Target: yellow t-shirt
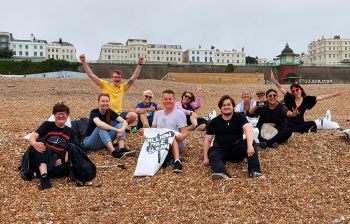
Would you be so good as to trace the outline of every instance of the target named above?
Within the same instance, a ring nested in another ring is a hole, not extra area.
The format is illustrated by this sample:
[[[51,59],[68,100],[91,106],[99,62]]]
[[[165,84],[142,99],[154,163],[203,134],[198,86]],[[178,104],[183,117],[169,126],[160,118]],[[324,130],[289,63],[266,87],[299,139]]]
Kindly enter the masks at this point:
[[[100,88],[100,92],[109,94],[110,98],[110,108],[114,111],[120,115],[122,111],[122,103],[123,97],[125,93],[128,89],[129,87],[127,83],[126,82],[121,84],[117,87],[114,84],[107,81],[101,79],[98,85]]]

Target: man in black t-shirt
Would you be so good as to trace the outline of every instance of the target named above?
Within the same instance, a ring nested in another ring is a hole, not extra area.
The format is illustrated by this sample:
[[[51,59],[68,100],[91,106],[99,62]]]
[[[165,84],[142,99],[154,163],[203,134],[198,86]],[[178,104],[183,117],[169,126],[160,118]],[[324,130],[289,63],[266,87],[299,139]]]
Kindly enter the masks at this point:
[[[31,134],[29,141],[32,148],[30,155],[30,159],[34,164],[34,172],[41,177],[40,184],[41,189],[48,189],[52,187],[49,177],[53,177],[58,178],[66,176],[69,174],[69,170],[67,166],[65,166],[65,162],[67,162],[68,156],[65,149],[68,144],[75,141],[73,130],[65,125],[70,111],[68,107],[62,103],[59,103],[53,106],[53,112],[55,120],[54,122],[45,121],[35,132]]]
[[[231,179],[231,177],[226,170],[225,165],[225,161],[239,162],[248,157],[248,173],[251,178],[262,176],[257,151],[256,144],[253,140],[253,134],[252,127],[243,114],[233,112],[235,104],[233,99],[230,96],[226,95],[219,100],[218,106],[221,110],[221,114],[212,120],[209,124],[206,133],[204,143],[204,156],[203,165],[211,165],[212,172],[211,176],[213,180],[224,179]],[[243,140],[243,132],[246,136],[247,139]],[[210,146],[213,140],[213,146]]]

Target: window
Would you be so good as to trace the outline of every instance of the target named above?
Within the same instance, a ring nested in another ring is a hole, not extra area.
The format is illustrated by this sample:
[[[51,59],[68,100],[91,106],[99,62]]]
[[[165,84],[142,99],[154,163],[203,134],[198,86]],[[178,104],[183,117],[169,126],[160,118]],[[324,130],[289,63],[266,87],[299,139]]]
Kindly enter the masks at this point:
[[[218,64],[219,63],[219,59],[217,59]]]
[[[207,55],[207,52],[205,52],[205,55]]]
[[[13,45],[13,49],[17,48],[16,47],[16,45]]]
[[[58,49],[56,49],[56,52],[58,52]],[[56,56],[56,58],[57,58],[57,57]]]
[[[238,65],[239,64],[239,60],[237,60]]]
[[[40,52],[40,56],[43,56],[43,52]]]
[[[157,58],[158,62],[160,59],[159,55]]]
[[[199,51],[197,51],[197,54],[199,54]]]
[[[34,49],[37,49],[37,47],[38,46],[34,45]]]
[[[211,63],[212,61],[213,63],[212,57],[209,58]]]
[[[37,56],[37,52],[34,52],[34,56]]]
[[[16,55],[16,51],[13,51],[13,54]]]
[[[26,51],[25,54],[27,57],[29,55],[28,51]]]
[[[193,52],[192,50],[192,54],[195,54],[194,50]]]
[[[19,49],[22,49],[22,45],[19,45]]]
[[[65,53],[65,50],[63,48],[62,52]]]
[[[40,49],[43,49],[43,46],[40,46]]]
[[[227,60],[227,63],[229,63],[229,60]]]
[[[207,57],[205,57],[205,62],[207,62]]]
[[[197,58],[197,62],[201,61],[200,60],[198,56]]]
[[[19,55],[22,56],[22,51],[19,51]]]
[[[192,61],[195,61],[195,56],[192,56]]]
[[[28,49],[28,45],[25,45],[25,49]]]
[[[56,59],[58,59],[58,55],[56,55]]]

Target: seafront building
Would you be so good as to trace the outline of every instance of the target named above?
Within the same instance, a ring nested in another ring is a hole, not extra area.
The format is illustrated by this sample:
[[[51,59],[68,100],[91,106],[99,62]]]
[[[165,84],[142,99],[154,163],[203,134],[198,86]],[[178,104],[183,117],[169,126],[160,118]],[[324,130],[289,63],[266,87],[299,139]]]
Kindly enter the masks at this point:
[[[63,42],[61,38],[59,38],[59,41],[52,42],[47,44],[46,47],[46,59],[48,59],[52,58],[58,60],[58,59],[63,60],[65,60],[71,62],[75,62],[77,61],[76,54],[76,50],[73,44],[67,42]]]
[[[112,42],[102,45],[98,62],[101,63],[136,63],[138,56],[144,56],[148,63],[182,63],[182,54],[181,45],[175,45],[153,44],[148,44],[147,40],[141,39],[128,39],[126,44]]]
[[[320,39],[312,41],[308,46],[309,63],[312,65],[334,65],[344,63],[350,63],[350,38],[342,38],[338,35],[331,38],[326,38],[322,36]]]
[[[200,45],[198,48],[189,49],[184,52],[183,55],[183,63],[199,64],[203,63],[206,64],[225,65],[229,64],[240,65],[245,65],[245,55],[244,50],[243,48],[240,52],[236,50],[229,51],[225,50],[226,51],[220,51],[219,49],[215,49],[212,45],[211,49],[202,49]]]
[[[36,39],[35,35],[31,34],[31,39],[15,39],[11,33],[7,32],[0,32],[0,48],[7,48],[13,52],[13,58],[16,59],[22,60],[41,61],[52,58],[57,59],[61,59],[73,62],[77,61],[76,55],[76,51],[75,46],[67,42],[63,42],[61,38],[57,41],[49,43],[45,40]]]

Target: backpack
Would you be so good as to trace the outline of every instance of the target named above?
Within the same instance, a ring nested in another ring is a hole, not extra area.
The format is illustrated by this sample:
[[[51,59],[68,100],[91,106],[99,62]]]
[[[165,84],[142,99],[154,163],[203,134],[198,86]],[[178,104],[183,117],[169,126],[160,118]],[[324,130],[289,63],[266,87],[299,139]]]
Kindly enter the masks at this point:
[[[18,168],[19,174],[22,179],[26,181],[30,181],[35,178],[34,177],[33,164],[34,166],[33,155],[33,150],[36,150],[32,147],[28,147],[28,148],[23,155],[19,166]]]
[[[73,131],[75,136],[76,142],[83,146],[83,141],[85,134],[86,131],[88,127],[89,119],[86,117],[81,117],[83,118],[79,118],[72,121],[71,122],[72,125],[71,128]]]
[[[86,181],[87,182],[92,181],[96,176],[96,167],[95,165],[85,153],[82,148],[78,145],[71,143],[69,143],[67,148],[68,152],[68,165],[70,169],[70,178],[74,181],[77,186],[84,186]]]

